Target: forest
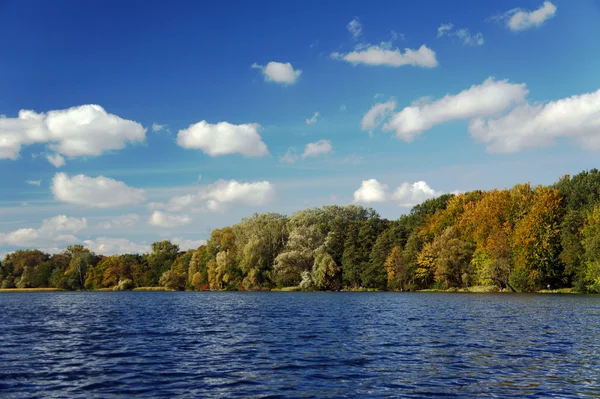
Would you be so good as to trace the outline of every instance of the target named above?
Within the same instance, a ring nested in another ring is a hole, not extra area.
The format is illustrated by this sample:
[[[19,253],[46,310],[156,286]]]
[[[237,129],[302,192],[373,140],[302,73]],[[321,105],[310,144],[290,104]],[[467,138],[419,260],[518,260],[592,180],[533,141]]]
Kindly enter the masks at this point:
[[[20,250],[6,255],[0,264],[0,288],[39,288],[50,287],[67,290],[128,290],[138,287],[163,287],[170,290],[331,290],[367,290],[413,291],[425,289],[458,289],[475,286],[484,286],[496,291],[533,292],[549,287],[556,288],[570,287],[580,293],[600,293],[600,171],[593,169],[573,176],[566,175],[550,186],[519,184],[509,189],[448,194],[423,202],[395,221],[381,218],[375,210],[355,205],[339,206],[333,205],[303,210],[289,216],[273,213],[255,214],[235,225],[214,230],[206,244],[194,250],[180,251],[178,246],[168,241],[154,242],[148,254],[97,255],[81,245],[70,246],[61,253],[52,255],[36,250]]]

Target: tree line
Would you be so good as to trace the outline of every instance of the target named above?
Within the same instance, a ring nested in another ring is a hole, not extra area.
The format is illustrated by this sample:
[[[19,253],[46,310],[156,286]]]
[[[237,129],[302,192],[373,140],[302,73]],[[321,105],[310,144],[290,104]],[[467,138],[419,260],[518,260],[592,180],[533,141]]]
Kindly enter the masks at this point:
[[[407,214],[393,221],[380,217],[375,210],[356,205],[310,208],[288,216],[275,213],[255,214],[235,225],[214,230],[206,244],[194,250],[180,251],[178,246],[169,241],[153,242],[150,253],[101,256],[80,245],[71,246],[59,254],[50,255],[37,250],[21,250],[7,255],[0,264],[1,288],[25,288],[52,287],[69,290],[115,289],[124,290],[140,287],[164,287],[175,290],[320,290],[365,289],[411,291],[428,288],[447,289],[486,286],[508,291],[529,292],[547,288],[573,287],[578,292],[600,293],[600,171],[593,169],[574,176],[565,175],[553,185],[533,187],[529,184],[519,184],[509,189],[443,195],[417,205]]]

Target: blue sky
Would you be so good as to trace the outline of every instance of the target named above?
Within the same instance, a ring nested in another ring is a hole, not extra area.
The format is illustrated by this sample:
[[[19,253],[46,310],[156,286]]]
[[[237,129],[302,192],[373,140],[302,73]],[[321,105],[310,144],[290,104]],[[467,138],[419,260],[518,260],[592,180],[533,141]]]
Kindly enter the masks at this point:
[[[289,214],[310,206],[357,203],[375,207],[384,217],[395,219],[416,203],[439,193],[508,187],[517,183],[550,184],[562,176],[598,166],[600,143],[600,1],[563,1],[514,1],[328,2],[306,1],[221,2],[109,1],[0,1],[0,34],[3,50],[0,59],[0,154],[0,254],[31,246],[56,252],[72,241],[81,242],[100,253],[144,250],[153,240],[174,239],[186,249],[207,238],[211,229],[231,224],[255,212],[273,211]],[[46,159],[63,160],[58,168]]]

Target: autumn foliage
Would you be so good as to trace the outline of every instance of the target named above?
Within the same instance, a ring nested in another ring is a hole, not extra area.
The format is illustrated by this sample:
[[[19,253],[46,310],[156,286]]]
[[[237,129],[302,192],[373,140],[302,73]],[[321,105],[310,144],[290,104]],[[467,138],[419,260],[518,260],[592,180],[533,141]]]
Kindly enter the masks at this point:
[[[516,185],[512,188],[444,195],[415,206],[409,213],[393,221],[383,219],[372,209],[355,205],[312,208],[287,216],[274,213],[256,214],[233,226],[214,230],[206,244],[194,250],[184,251],[169,241],[155,242],[150,253],[98,256],[78,244],[70,247],[60,254],[51,255],[35,250],[22,250],[7,255],[0,265],[1,288],[34,288],[53,287],[72,290],[112,288],[116,290],[157,286],[172,290],[268,290],[276,288],[291,290],[320,290],[367,289],[409,291],[429,288],[452,289],[481,286],[507,291],[535,291],[546,288],[574,287],[581,292],[600,292],[600,171],[593,169],[572,177],[565,176],[552,186]]]

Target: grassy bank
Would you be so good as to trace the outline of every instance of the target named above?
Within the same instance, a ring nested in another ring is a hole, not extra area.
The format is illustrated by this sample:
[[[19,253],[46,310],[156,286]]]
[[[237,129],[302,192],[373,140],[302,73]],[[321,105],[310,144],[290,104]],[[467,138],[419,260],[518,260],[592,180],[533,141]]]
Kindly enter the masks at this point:
[[[137,287],[132,290],[134,291],[170,291],[164,287]]]
[[[442,292],[446,293],[450,292],[465,293],[512,293],[512,291],[505,289],[502,290],[495,286],[472,286],[474,287],[460,288],[438,289],[426,289],[416,291],[418,292]],[[579,293],[572,288],[560,288],[562,289],[541,290],[529,293],[546,294],[575,294]]]

